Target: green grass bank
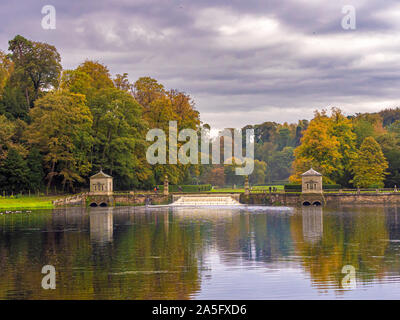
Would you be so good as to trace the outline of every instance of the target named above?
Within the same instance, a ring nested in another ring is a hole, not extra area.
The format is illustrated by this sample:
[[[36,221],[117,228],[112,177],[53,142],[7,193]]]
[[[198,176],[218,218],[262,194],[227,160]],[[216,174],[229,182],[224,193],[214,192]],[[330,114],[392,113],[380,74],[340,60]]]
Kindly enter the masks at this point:
[[[46,208],[50,209],[54,207],[52,201],[60,197],[34,196],[16,196],[14,197],[0,197],[0,210],[15,209],[27,209]]]

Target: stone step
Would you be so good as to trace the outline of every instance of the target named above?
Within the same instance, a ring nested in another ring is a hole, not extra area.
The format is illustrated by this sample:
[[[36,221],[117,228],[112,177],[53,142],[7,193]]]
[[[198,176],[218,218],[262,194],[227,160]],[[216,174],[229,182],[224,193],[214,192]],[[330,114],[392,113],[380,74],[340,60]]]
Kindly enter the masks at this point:
[[[224,197],[202,196],[182,196],[171,205],[178,206],[180,205],[185,206],[202,206],[223,205],[240,205],[240,203],[236,200],[229,196]]]

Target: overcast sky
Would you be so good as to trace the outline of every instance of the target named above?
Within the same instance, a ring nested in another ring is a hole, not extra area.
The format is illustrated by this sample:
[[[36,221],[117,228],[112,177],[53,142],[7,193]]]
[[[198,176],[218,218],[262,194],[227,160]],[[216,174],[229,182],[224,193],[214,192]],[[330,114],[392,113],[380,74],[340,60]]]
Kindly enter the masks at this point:
[[[108,66],[112,74],[127,72],[132,82],[141,76],[153,76],[168,88],[177,88],[190,94],[195,101],[203,122],[208,123],[214,128],[236,127],[268,121],[289,122],[312,118],[313,110],[334,106],[342,108],[347,113],[375,111],[388,107],[400,106],[400,3],[396,1],[349,0],[345,1],[309,0],[281,0],[275,1],[255,0],[79,0],[0,0],[0,49],[6,50],[10,39],[19,34],[33,40],[47,42],[56,46],[62,56],[63,68],[74,68],[86,59],[98,60]],[[41,12],[43,5],[53,5],[56,10],[56,30],[44,30],[40,24],[43,16]],[[342,29],[343,5],[353,5],[356,10],[356,30]]]

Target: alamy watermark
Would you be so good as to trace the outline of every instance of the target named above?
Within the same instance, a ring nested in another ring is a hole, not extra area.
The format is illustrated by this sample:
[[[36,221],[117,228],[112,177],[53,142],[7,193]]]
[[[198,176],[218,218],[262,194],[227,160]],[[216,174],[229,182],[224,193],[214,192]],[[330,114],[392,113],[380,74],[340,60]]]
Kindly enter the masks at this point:
[[[344,277],[341,282],[341,285],[343,289],[355,289],[356,287],[356,270],[354,266],[350,265],[344,265],[341,271],[343,274],[347,274]]]
[[[41,25],[43,29],[48,30],[52,30],[56,29],[56,10],[54,6],[52,5],[46,5],[42,7],[41,13],[45,15],[42,19],[41,21]]]
[[[43,289],[47,290],[50,289],[55,290],[56,288],[56,270],[54,266],[50,265],[46,265],[42,268],[41,272],[42,274],[46,274],[43,278],[41,284]]]
[[[346,5],[342,7],[342,14],[344,14],[344,17],[342,18],[341,25],[344,30],[355,30],[356,28],[356,10],[354,6],[350,5]]]
[[[145,140],[155,142],[147,149],[146,156],[148,163],[153,164],[184,164],[211,164],[221,164],[221,142],[223,139],[223,151],[224,159],[223,164],[236,165],[235,171],[236,175],[249,175],[253,172],[254,166],[254,129],[246,129],[245,140],[245,156],[243,156],[243,139],[242,130],[238,129],[226,129],[220,132],[217,138],[210,139],[210,130],[203,128],[200,133],[192,129],[183,129],[178,134],[177,121],[169,121],[168,144],[169,144],[168,153],[168,163],[167,160],[167,134],[161,129],[153,129],[149,130]],[[186,142],[178,150],[178,142]],[[201,141],[199,154],[199,137]],[[210,144],[212,152],[210,156]]]

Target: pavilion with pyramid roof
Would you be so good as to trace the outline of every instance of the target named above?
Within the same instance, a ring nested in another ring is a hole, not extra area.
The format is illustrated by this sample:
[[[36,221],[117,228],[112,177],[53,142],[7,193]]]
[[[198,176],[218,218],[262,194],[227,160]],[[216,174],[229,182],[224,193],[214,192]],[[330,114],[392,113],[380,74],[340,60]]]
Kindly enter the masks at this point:
[[[101,169],[99,172],[94,175],[90,177],[90,193],[96,195],[112,195],[113,191],[113,177],[104,173]]]
[[[322,193],[323,191],[322,178],[322,174],[316,171],[313,168],[309,168],[311,169],[307,171],[302,174],[301,173],[302,179],[302,193]]]

